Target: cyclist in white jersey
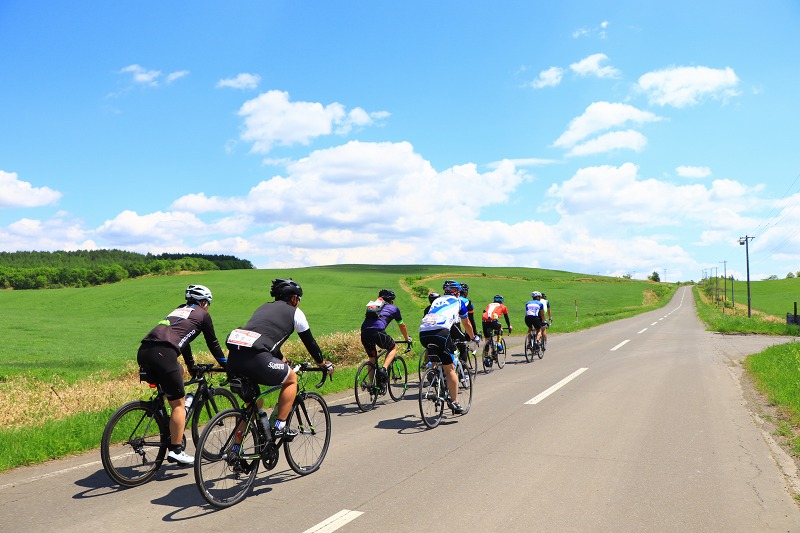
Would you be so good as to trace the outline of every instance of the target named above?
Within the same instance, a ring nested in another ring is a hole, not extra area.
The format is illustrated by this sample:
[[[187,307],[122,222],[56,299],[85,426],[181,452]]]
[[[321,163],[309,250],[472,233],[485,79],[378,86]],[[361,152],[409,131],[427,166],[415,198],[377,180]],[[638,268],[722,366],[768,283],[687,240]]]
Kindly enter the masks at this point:
[[[544,323],[544,306],[541,301],[541,292],[535,291],[531,293],[532,300],[531,300],[526,303],[526,311],[525,322],[529,329],[529,334],[536,328],[536,340],[540,341],[542,336]]]
[[[548,317],[544,320],[543,329],[543,333],[542,337],[546,345],[547,342],[547,330],[549,326],[552,322],[552,317],[550,307],[550,303],[545,293],[542,293],[540,300],[544,306],[544,310],[547,316]]]
[[[454,360],[456,348],[455,342],[465,340],[464,334],[458,327],[459,321],[465,329],[469,339],[475,340],[479,339],[476,335],[468,318],[468,313],[465,303],[459,298],[461,286],[456,280],[446,280],[443,286],[444,295],[436,299],[432,303],[429,311],[423,318],[419,330],[419,341],[423,346],[428,347],[429,351],[435,350],[441,358],[443,370],[452,401],[451,406],[454,413],[459,414],[463,412],[463,408],[458,402],[458,380],[454,366]]]

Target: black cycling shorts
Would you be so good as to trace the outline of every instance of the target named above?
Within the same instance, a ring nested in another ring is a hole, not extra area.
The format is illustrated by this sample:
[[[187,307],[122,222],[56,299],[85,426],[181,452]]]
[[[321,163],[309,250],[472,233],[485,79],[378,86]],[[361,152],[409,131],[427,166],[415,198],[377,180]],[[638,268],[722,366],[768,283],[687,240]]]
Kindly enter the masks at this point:
[[[451,337],[449,328],[441,328],[440,329],[421,331],[419,333],[419,342],[427,349],[429,354],[434,354],[440,357],[442,364],[453,364],[454,360],[453,355],[456,349],[455,343]],[[428,345],[434,345],[431,347]]]
[[[537,330],[542,328],[544,324],[542,320],[539,316],[533,315],[525,315],[525,323],[529,328],[533,326]]]
[[[226,370],[230,378],[240,376],[245,377],[259,384],[270,386],[282,384],[290,374],[291,367],[281,359],[277,358],[267,351],[255,351],[247,349],[241,349],[229,352]]]
[[[184,382],[184,371],[182,366],[178,361],[178,352],[170,345],[148,342],[143,342],[138,350],[137,359],[138,364],[146,370],[151,379],[161,386],[168,400],[172,401],[185,397]]]
[[[383,330],[372,328],[367,328],[362,330],[361,331],[361,342],[367,354],[371,357],[376,357],[377,353],[377,348],[385,349],[391,351],[396,345],[396,344],[392,337]]]
[[[483,321],[482,324],[484,337],[489,337],[492,332],[498,332],[502,330],[502,326],[498,320],[491,321]]]

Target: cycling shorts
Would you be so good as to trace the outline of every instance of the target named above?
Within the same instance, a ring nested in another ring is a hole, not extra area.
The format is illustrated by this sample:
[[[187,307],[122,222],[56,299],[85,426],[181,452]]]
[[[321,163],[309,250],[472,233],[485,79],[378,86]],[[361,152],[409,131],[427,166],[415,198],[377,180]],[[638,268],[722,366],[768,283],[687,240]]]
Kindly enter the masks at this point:
[[[539,316],[531,315],[525,315],[525,322],[528,327],[533,327],[537,330],[542,328],[544,324],[542,320]]]
[[[368,328],[361,330],[361,342],[367,354],[371,357],[376,357],[377,353],[377,348],[384,349],[391,351],[396,345],[395,340],[383,330],[375,328]]]
[[[451,337],[449,328],[441,328],[439,329],[419,331],[419,342],[427,349],[429,354],[434,354],[439,356],[443,365],[452,364],[454,363],[453,355],[456,349],[455,343]]]
[[[482,321],[483,333],[484,337],[488,337],[494,332],[498,332],[502,330],[502,326],[498,320],[494,320],[490,321]]]
[[[289,364],[277,358],[267,351],[258,351],[245,348],[229,352],[226,369],[229,378],[240,376],[245,377],[259,384],[270,386],[282,384],[290,374],[291,368]]]
[[[162,389],[169,401],[177,400],[185,396],[183,367],[178,361],[178,352],[170,345],[151,342],[142,342],[137,354],[137,362]]]

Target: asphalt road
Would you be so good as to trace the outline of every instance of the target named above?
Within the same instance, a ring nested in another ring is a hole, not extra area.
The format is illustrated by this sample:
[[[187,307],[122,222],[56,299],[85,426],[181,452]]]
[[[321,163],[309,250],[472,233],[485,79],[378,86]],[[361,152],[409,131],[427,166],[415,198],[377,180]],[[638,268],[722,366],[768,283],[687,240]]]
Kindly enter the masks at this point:
[[[438,428],[426,431],[420,421],[414,388],[397,404],[385,396],[371,413],[359,412],[350,393],[328,398],[333,412],[331,449],[320,471],[302,478],[293,473],[282,458],[274,471],[260,473],[251,495],[239,505],[219,512],[205,504],[196,489],[192,470],[165,465],[157,478],[144,486],[123,490],[113,485],[103,471],[97,452],[0,474],[0,523],[3,531],[291,531],[560,531],[754,532],[800,531],[800,511],[791,494],[793,466],[759,429],[745,403],[738,379],[740,359],[769,345],[791,339],[719,335],[706,332],[696,317],[690,289],[682,288],[666,308],[582,332],[558,335],[558,321],[572,318],[557,316],[544,359],[524,362],[518,336],[512,339],[507,367],[477,378],[473,408],[467,416],[446,418]]]

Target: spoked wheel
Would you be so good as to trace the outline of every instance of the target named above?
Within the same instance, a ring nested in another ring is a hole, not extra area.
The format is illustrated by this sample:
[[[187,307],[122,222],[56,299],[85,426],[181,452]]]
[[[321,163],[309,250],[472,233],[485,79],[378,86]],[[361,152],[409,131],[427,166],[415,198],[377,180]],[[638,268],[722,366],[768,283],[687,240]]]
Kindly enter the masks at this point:
[[[254,422],[250,420],[250,427],[244,431],[245,418],[240,410],[229,409],[220,412],[207,424],[200,437],[197,448],[194,467],[195,481],[199,492],[208,503],[219,508],[225,508],[237,504],[245,498],[254,481],[259,465],[258,455],[261,449],[260,436]],[[238,431],[244,433],[239,451],[234,450],[235,438]]]
[[[366,361],[359,366],[356,374],[354,387],[356,402],[360,409],[365,412],[373,409],[376,403],[378,394],[378,389],[376,385],[376,368],[374,364],[369,361]]]
[[[204,398],[196,398],[195,402],[201,402],[194,411],[191,421],[191,431],[193,442],[197,448],[197,446],[202,428],[214,416],[221,411],[228,409],[238,409],[239,405],[235,395],[227,389],[221,388],[209,388],[208,392],[209,396]]]
[[[505,365],[506,361],[507,349],[506,341],[503,337],[500,341],[501,348],[496,351],[496,359],[498,368],[502,369]]]
[[[543,336],[540,342],[540,348],[537,354],[539,358],[539,359],[543,358],[546,344],[544,337]]]
[[[474,381],[473,376],[463,370],[463,368],[459,368],[457,371],[457,375],[459,383],[458,394],[458,401],[463,409],[462,415],[467,414],[470,410],[473,398],[474,386]]]
[[[426,348],[421,355],[419,359],[418,366],[418,378],[421,383],[423,375],[428,367],[426,366],[428,362],[428,353]]]
[[[124,405],[114,413],[105,427],[101,440],[101,459],[105,471],[114,482],[126,487],[134,487],[147,482],[154,476],[160,467],[166,454],[169,440],[168,422],[163,414],[156,411],[156,407],[151,402],[135,401]]]
[[[397,355],[392,362],[388,370],[389,378],[389,394],[394,401],[398,401],[402,399],[406,393],[408,378],[406,362],[402,356]]]
[[[319,394],[312,392],[304,392],[302,400],[296,402],[287,420],[287,427],[297,431],[298,435],[291,441],[284,441],[284,450],[287,460],[292,470],[301,475],[306,475],[318,470],[327,453],[331,436],[331,422],[329,409],[325,401]]]
[[[494,356],[492,348],[489,346],[493,339],[488,339],[484,345],[482,363],[484,372],[487,374],[491,372],[493,364]]]
[[[532,362],[534,357],[531,345],[531,335],[532,334],[528,333],[525,338],[524,345],[524,354],[526,362]]]
[[[435,428],[439,423],[442,417],[445,403],[444,396],[444,392],[442,388],[447,386],[439,379],[438,370],[431,368],[424,373],[419,385],[419,400],[420,414],[424,424],[429,428]]]
[[[478,364],[476,352],[477,351],[467,350],[467,360],[465,366],[469,372],[470,376],[475,379],[478,369]]]

